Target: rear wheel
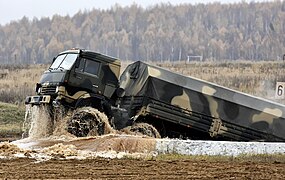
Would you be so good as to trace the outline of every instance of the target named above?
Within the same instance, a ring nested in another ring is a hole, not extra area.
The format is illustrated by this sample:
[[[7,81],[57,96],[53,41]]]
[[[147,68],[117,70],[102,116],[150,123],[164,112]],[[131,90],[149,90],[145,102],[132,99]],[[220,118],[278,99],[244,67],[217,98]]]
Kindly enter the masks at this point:
[[[78,137],[95,136],[111,133],[113,130],[108,121],[108,119],[105,114],[92,107],[85,107],[75,110],[72,116],[68,122],[67,127],[68,132]]]
[[[136,133],[137,133],[151,137],[157,138],[161,138],[160,134],[159,133],[155,127],[147,123],[137,123],[133,124],[133,125],[126,128],[125,131],[128,130],[126,131],[130,131]]]

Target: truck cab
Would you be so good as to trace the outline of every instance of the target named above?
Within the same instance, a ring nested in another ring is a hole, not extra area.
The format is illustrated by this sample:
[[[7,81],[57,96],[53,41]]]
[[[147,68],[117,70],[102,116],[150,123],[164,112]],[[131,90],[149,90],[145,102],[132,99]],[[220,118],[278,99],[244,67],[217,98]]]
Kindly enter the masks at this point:
[[[26,99],[26,104],[36,104],[56,102],[65,103],[75,106],[79,99],[80,100],[90,98],[97,98],[101,99],[103,98],[110,99],[119,85],[119,77],[121,64],[119,60],[102,54],[86,50],[78,49],[72,49],[60,53],[54,58],[52,63],[48,70],[45,71],[36,87],[37,96],[28,96]]]

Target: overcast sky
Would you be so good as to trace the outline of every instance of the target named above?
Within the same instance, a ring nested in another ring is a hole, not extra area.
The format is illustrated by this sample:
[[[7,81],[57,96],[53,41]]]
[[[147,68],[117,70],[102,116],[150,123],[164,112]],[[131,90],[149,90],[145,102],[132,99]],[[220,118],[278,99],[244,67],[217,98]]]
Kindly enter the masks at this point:
[[[135,3],[145,8],[156,4],[157,3],[170,3],[174,5],[185,3],[192,3],[190,4],[215,2],[228,3],[240,2],[242,0],[119,0],[72,0],[0,0],[0,24],[4,25],[8,23],[13,20],[18,20],[25,16],[32,20],[35,16],[39,19],[42,17],[51,17],[55,14],[64,15],[70,14],[68,15],[72,16],[80,10],[92,10],[93,8],[100,9],[108,9],[116,3],[122,6],[129,6]],[[272,0],[243,0],[247,2],[253,2],[270,1]]]

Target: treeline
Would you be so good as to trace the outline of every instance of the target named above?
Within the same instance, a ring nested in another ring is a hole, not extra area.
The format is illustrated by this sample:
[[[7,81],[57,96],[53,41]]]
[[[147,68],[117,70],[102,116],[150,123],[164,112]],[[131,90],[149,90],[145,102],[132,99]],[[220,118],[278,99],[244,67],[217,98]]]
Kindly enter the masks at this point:
[[[249,3],[243,2],[231,4],[223,4],[217,3],[192,5],[186,4],[175,6],[168,4],[162,4],[145,9],[135,4],[127,7],[116,5],[108,10],[93,9],[92,11],[79,12],[72,17],[55,15],[51,18],[34,19],[30,20],[24,16],[20,21],[15,21],[0,27],[0,63],[5,64],[21,63],[26,64],[49,63],[53,57],[60,51],[74,47],[94,50],[106,54],[117,57],[124,60],[165,61],[200,60],[211,60],[215,61],[234,60],[280,60],[285,52],[285,43],[284,39],[285,31],[285,1],[280,1],[259,3],[255,2]]]

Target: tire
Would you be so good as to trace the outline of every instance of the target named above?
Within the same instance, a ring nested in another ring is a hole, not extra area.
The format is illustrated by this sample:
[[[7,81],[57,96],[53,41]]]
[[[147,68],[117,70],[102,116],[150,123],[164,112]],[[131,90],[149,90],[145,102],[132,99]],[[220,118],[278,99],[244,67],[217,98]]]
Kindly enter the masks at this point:
[[[159,133],[155,127],[147,123],[137,123],[133,124],[133,125],[126,128],[128,132],[129,131],[136,133],[134,134],[140,133],[140,134],[155,138],[161,138],[160,134]]]
[[[92,107],[81,107],[83,108],[76,109],[67,124],[67,131],[72,134],[78,137],[94,136],[98,136],[106,134],[113,132],[113,130],[108,121],[108,119],[105,114]]]

